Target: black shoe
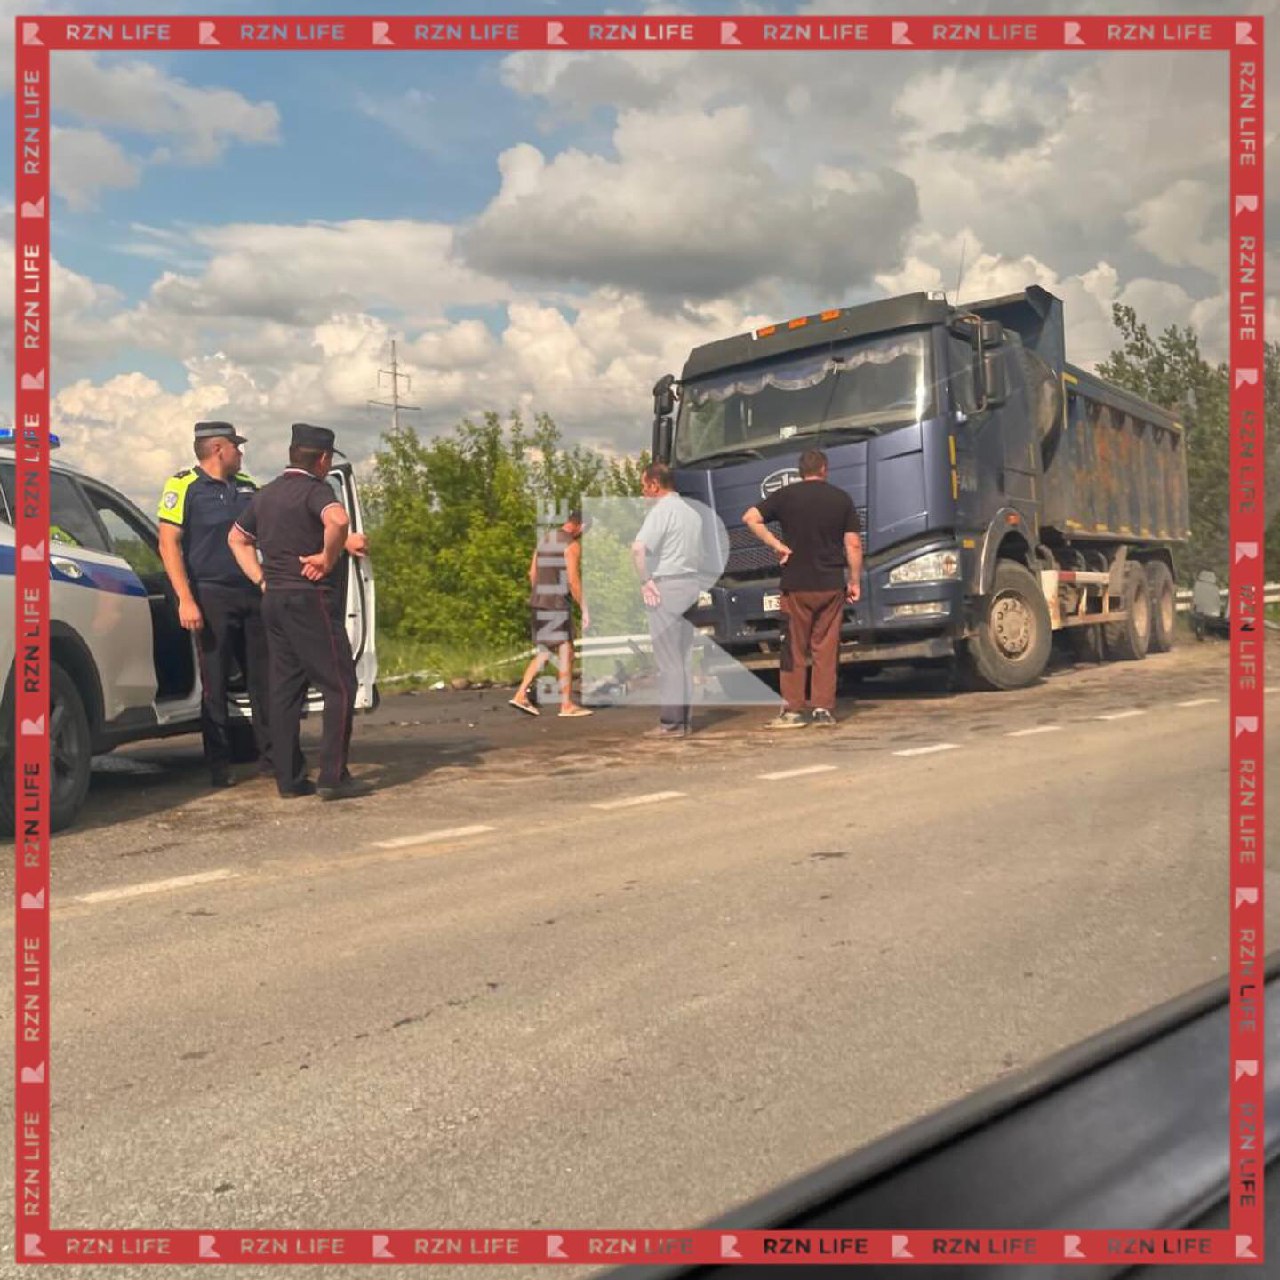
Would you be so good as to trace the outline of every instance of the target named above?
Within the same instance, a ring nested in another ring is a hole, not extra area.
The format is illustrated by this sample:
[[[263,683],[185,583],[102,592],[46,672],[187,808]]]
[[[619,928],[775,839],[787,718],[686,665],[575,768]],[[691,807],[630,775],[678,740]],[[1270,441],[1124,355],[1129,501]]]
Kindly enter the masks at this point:
[[[369,784],[349,776],[340,780],[336,785],[318,787],[318,793],[322,801],[335,801],[363,797],[373,794],[374,788]]]
[[[316,794],[317,790],[316,784],[309,780],[304,780],[288,788],[278,788],[278,793],[281,799],[288,799],[311,796]]]
[[[223,789],[232,787],[234,782],[228,769],[216,769],[212,771],[210,783],[211,788],[216,789]]]

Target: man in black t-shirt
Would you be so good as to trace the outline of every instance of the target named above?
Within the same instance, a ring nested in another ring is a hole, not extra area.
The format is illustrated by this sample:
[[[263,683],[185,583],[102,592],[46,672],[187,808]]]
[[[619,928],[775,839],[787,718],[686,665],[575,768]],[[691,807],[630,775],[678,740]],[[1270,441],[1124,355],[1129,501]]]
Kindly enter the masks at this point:
[[[288,469],[258,492],[232,528],[228,541],[244,575],[264,592],[262,606],[270,657],[270,721],[278,790],[283,798],[319,793],[322,799],[335,800],[367,794],[373,789],[352,779],[347,768],[356,690],[356,674],[349,638],[332,605],[331,576],[344,549],[363,554],[363,534],[349,534],[349,515],[326,481],[335,451],[332,430],[300,423],[293,425]],[[300,720],[308,684],[313,684],[325,694],[318,787],[309,781],[300,745]]]
[[[777,552],[781,566],[782,607],[787,620],[781,655],[780,685],[785,708],[772,725],[779,729],[805,726],[804,711],[811,708],[813,725],[833,726],[840,635],[845,603],[859,600],[862,551],[857,511],[849,494],[827,483],[827,458],[821,450],[807,450],[799,460],[800,481],[778,490],[744,514],[744,521],[754,534]],[[766,527],[776,520],[782,526],[781,540]],[[806,698],[806,664],[811,664],[810,688]]]

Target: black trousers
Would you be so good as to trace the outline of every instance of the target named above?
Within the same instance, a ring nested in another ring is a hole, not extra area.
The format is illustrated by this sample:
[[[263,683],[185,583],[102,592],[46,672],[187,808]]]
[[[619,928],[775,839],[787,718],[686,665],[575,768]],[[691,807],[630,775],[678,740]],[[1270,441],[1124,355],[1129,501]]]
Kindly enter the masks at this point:
[[[324,704],[318,785],[334,786],[346,775],[356,692],[355,667],[347,632],[333,612],[331,593],[327,588],[304,589],[273,588],[269,585],[261,603],[270,657],[270,719],[275,747],[273,757],[278,787],[288,791],[306,778],[306,767],[300,744],[300,721],[309,683],[323,692]]]
[[[268,650],[261,610],[261,599],[257,590],[196,583],[192,589],[205,621],[197,635],[196,650],[203,688],[201,726],[206,760],[214,774],[225,770],[233,762],[227,702],[229,680],[234,662],[244,674],[252,713],[252,727],[260,758],[270,763],[272,756],[268,695]]]

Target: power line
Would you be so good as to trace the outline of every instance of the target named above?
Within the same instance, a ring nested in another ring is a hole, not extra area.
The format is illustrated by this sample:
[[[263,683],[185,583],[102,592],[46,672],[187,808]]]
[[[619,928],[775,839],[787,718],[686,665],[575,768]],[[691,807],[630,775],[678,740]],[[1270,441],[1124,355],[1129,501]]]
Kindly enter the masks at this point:
[[[400,401],[399,384],[402,379],[406,382],[406,390],[411,390],[411,376],[399,372],[397,357],[396,341],[391,339],[391,369],[378,369],[378,386],[381,387],[383,375],[389,376],[391,381],[391,399],[387,401],[372,399],[367,402],[370,406],[390,408],[392,412],[393,430],[398,432],[400,424],[399,417],[401,410],[420,411],[420,407],[404,403]]]

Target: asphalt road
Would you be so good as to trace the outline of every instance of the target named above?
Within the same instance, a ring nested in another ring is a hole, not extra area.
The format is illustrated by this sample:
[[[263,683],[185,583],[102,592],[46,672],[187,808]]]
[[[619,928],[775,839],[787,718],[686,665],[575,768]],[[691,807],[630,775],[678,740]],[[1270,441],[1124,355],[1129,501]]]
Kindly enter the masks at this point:
[[[684,745],[636,740],[652,713],[629,709],[575,722],[517,717],[497,691],[394,698],[356,732],[355,769],[381,786],[377,796],[338,805],[279,800],[257,779],[217,796],[201,789],[197,745],[182,741],[133,750],[97,779],[84,823],[54,843],[53,1220],[58,1226],[309,1227],[686,1227],[1226,970],[1227,649],[1204,644],[1135,664],[1059,670],[1037,688],[1013,695],[948,695],[939,683],[877,680],[844,705],[838,730],[765,733],[760,709],[722,714]]]

